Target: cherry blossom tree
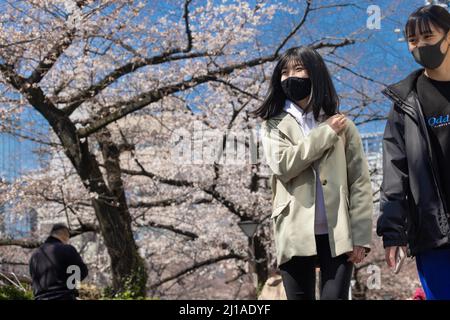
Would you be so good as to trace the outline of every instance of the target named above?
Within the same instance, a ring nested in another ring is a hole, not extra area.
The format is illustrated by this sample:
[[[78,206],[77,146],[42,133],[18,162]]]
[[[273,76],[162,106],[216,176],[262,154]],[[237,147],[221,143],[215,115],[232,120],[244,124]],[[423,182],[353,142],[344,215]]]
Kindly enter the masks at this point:
[[[325,1],[295,1],[266,3],[259,1],[170,1],[162,3],[133,0],[47,0],[5,1],[0,20],[0,87],[2,91],[0,113],[2,131],[39,143],[44,154],[42,167],[11,183],[4,183],[0,201],[12,203],[18,215],[28,207],[38,208],[39,216],[46,221],[62,220],[68,222],[74,237],[91,231],[100,234],[110,264],[99,269],[110,272],[114,294],[130,290],[137,296],[147,294],[175,297],[188,295],[196,286],[202,295],[209,287],[197,285],[199,281],[212,281],[218,273],[232,282],[238,281],[248,273],[248,264],[255,263],[257,284],[263,284],[273,263],[270,212],[269,172],[261,156],[257,138],[258,121],[249,114],[263,99],[274,62],[293,39],[298,39],[310,21],[320,21],[320,11],[337,10],[353,4],[330,4]],[[341,60],[332,59],[340,49],[356,44],[359,30],[346,37],[319,37],[308,43],[330,59],[332,72],[347,71],[346,83],[372,83],[381,86],[381,82],[359,74]],[[364,121],[380,120],[379,110],[363,113],[376,100],[362,88],[356,88],[349,105],[349,114]],[[254,241],[254,257],[249,252],[249,242],[236,224],[249,220],[259,222]],[[7,120],[30,109],[36,111],[42,121],[14,126]],[[28,248],[36,247],[40,241],[2,239],[0,245],[16,245]],[[263,42],[267,31],[276,30],[276,39],[267,43]],[[27,126],[48,126],[50,130],[28,130]],[[283,23],[288,16],[290,24]]]

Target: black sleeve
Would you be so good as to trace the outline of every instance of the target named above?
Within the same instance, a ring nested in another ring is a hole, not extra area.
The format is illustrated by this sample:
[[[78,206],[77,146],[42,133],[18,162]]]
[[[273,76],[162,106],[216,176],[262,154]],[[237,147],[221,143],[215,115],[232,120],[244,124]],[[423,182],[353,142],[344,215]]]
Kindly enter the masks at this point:
[[[80,268],[81,276],[80,274],[81,278],[80,281],[84,280],[87,277],[88,273],[88,269],[86,265],[77,251],[74,247],[70,245],[66,245],[65,249],[67,254],[66,255],[66,261],[67,265],[76,265]]]
[[[377,222],[377,234],[383,237],[384,247],[395,246],[406,246],[407,242],[406,229],[406,223],[408,208],[407,196],[409,188],[408,168],[405,150],[404,133],[404,113],[399,112],[394,104],[389,114],[383,138],[383,181],[381,186],[380,199],[380,215]]]
[[[35,272],[34,267],[34,254],[33,254],[30,259],[29,262],[29,271],[31,279],[33,279],[33,276]]]

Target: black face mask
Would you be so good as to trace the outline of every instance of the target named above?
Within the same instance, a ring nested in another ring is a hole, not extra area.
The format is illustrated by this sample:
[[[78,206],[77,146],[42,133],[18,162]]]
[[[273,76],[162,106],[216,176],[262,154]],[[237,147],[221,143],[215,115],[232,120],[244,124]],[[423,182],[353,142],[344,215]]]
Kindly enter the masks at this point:
[[[289,77],[281,82],[282,89],[288,99],[294,102],[302,100],[309,96],[311,92],[311,86],[312,86],[310,78]]]
[[[421,47],[417,47],[412,51],[415,61],[424,67],[428,69],[435,69],[441,66],[445,58],[448,51],[448,47],[446,52],[442,53],[440,49],[442,42],[446,39],[445,35],[439,42],[433,45],[429,45]]]

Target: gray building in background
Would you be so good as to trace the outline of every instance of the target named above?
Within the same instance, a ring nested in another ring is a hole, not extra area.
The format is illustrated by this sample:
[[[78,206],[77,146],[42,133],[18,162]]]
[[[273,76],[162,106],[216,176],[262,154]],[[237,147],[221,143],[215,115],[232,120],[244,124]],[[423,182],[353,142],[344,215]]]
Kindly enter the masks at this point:
[[[0,181],[11,181],[15,179],[20,176],[22,169],[22,156],[21,143],[15,138],[8,134],[0,132]]]
[[[8,184],[12,182],[22,174],[22,163],[23,155],[20,141],[14,137],[8,134],[0,132],[0,182]],[[36,227],[37,213],[33,210],[25,213],[19,217],[11,212],[11,204],[5,203],[0,203],[0,234],[2,237],[15,238],[19,238],[28,237]]]

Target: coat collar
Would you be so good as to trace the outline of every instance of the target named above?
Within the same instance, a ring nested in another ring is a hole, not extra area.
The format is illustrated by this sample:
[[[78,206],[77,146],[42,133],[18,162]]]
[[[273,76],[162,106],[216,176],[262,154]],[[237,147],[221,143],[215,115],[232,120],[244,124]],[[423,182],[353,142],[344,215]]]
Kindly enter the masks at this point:
[[[390,98],[394,100],[393,97],[398,99],[402,101],[406,101],[411,92],[415,91],[418,78],[424,73],[424,69],[418,69],[410,74],[403,80],[394,84],[390,85],[385,89],[381,92]]]
[[[277,123],[276,125],[279,130],[289,138],[293,141],[297,141],[303,137],[303,134],[296,119],[290,114],[285,111],[283,111],[277,115],[272,117],[269,121],[276,121]],[[319,127],[326,124],[324,121],[318,124]]]
[[[296,119],[290,114],[285,111],[283,111],[281,115],[282,115],[282,117],[279,122],[278,121],[277,127],[280,131],[288,137],[295,141],[296,140],[303,136],[303,134]]]
[[[45,243],[61,243],[63,242],[55,237],[51,236],[50,236],[46,239]]]

